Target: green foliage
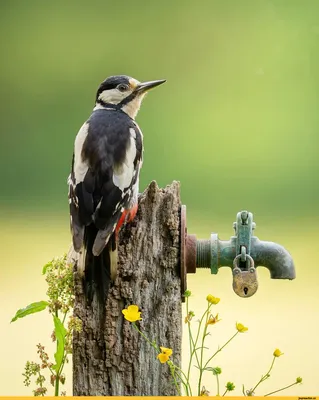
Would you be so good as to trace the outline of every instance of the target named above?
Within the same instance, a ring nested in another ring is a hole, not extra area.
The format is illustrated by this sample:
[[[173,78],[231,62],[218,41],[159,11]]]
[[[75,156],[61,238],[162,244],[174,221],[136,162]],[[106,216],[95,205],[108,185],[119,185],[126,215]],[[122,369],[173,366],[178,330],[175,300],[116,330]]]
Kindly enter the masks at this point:
[[[57,258],[46,264],[43,269],[43,272],[46,276],[46,280],[48,287],[47,294],[49,298],[49,309],[52,314],[56,315],[56,313],[61,312],[65,315],[72,309],[74,304],[73,283],[73,266],[66,263],[66,255],[62,256],[64,257]]]
[[[222,373],[222,368],[218,366],[212,367],[209,365],[218,353],[222,351],[238,334],[242,334],[248,331],[248,328],[241,323],[237,322],[235,326],[237,331],[221,346],[211,355],[205,356],[205,350],[210,351],[205,345],[206,337],[212,333],[209,330],[210,326],[216,324],[220,321],[218,312],[214,317],[210,310],[219,303],[220,299],[211,295],[206,296],[207,305],[205,310],[198,322],[198,326],[194,335],[191,324],[195,315],[193,311],[189,311],[189,299],[192,293],[188,290],[185,294],[186,302],[186,313],[185,322],[188,326],[188,330],[190,353],[187,372],[182,371],[172,360],[173,351],[172,349],[159,346],[155,341],[150,341],[146,335],[140,330],[136,324],[141,318],[137,305],[131,305],[126,309],[122,310],[124,317],[127,321],[131,322],[133,327],[158,353],[157,358],[163,364],[167,363],[177,391],[181,396],[180,385],[184,390],[185,396],[193,396],[193,389],[190,383],[193,364],[195,360],[195,368],[199,371],[199,375],[197,387],[197,396],[209,396],[209,391],[202,384],[204,373],[209,373],[216,377],[217,396],[220,396],[220,376]],[[274,350],[272,363],[266,374],[262,376],[255,386],[247,391],[242,384],[242,392],[244,396],[254,396],[256,388],[267,379],[269,379],[276,359],[284,354],[278,349]],[[264,395],[266,396],[279,392],[302,382],[302,377],[297,377],[294,383]],[[235,389],[235,383],[227,381],[223,395],[224,396]],[[212,380],[208,378],[208,383]]]
[[[45,301],[38,301],[40,302],[35,302],[30,304],[26,307],[17,311],[15,316],[12,318],[11,322],[13,322],[17,320],[18,318],[22,318],[28,315],[42,311],[49,305],[49,303]]]
[[[236,322],[236,332],[221,346],[211,355],[209,354],[205,361],[205,350],[209,351],[205,345],[205,341],[208,335],[212,333],[208,330],[212,325],[216,325],[221,320],[218,313],[214,316],[211,311],[212,307],[216,307],[220,299],[210,295],[206,296],[207,304],[206,309],[198,322],[198,325],[195,336],[193,332],[192,325],[194,322],[194,312],[189,311],[189,300],[191,293],[189,290],[186,299],[186,314],[185,322],[188,326],[188,330],[190,349],[190,356],[186,382],[181,381],[185,389],[186,395],[192,395],[192,389],[189,384],[189,382],[193,360],[195,359],[195,366],[199,371],[199,376],[197,390],[197,395],[206,397],[209,393],[205,386],[202,386],[202,382],[204,373],[211,372],[216,379],[217,396],[220,396],[220,377],[222,370],[219,366],[215,367],[210,367],[209,365],[216,355],[224,349],[238,334],[242,334],[247,332],[248,328],[241,323]],[[279,349],[275,349],[272,362],[270,367],[266,374],[262,377],[252,389],[246,390],[242,385],[242,391],[245,396],[253,396],[258,386],[267,379],[269,378],[276,359],[284,354]],[[295,382],[289,385],[267,394],[264,396],[275,393],[302,382],[301,378],[297,378]],[[227,382],[225,386],[225,390],[222,396],[235,389],[235,385],[231,382]],[[200,340],[200,346],[197,345]]]
[[[45,379],[44,375],[41,374],[41,368],[40,364],[28,361],[26,364],[25,368],[25,372],[23,375],[25,378],[24,382],[25,386],[29,386],[31,383],[31,378],[32,376],[36,376],[35,382],[38,387],[34,390],[33,391],[34,396],[43,396],[47,393],[47,388],[43,386],[44,383],[46,379]],[[38,345],[38,349],[40,345]]]
[[[48,390],[44,385],[46,378],[41,372],[46,369],[50,375],[50,383],[54,388],[55,397],[59,395],[59,385],[65,383],[65,377],[63,373],[63,367],[68,360],[68,356],[72,353],[72,337],[73,331],[81,332],[82,328],[82,322],[71,314],[74,303],[73,284],[73,266],[66,261],[66,254],[62,257],[58,258],[52,260],[44,266],[42,272],[45,277],[48,287],[47,291],[48,301],[35,302],[23,309],[18,310],[11,322],[36,312],[46,309],[52,314],[54,329],[51,338],[53,342],[56,342],[56,351],[54,355],[55,364],[52,363],[48,354],[40,343],[37,346],[37,352],[40,363],[27,361],[23,375],[25,377],[24,382],[25,386],[31,385],[31,378],[34,377],[37,388],[33,392],[34,396],[44,396]],[[64,326],[67,320],[67,328]],[[65,394],[65,392],[61,392],[61,396]]]
[[[53,319],[54,319],[55,333],[57,344],[57,348],[56,352],[54,356],[56,363],[52,368],[56,371],[58,372],[60,369],[63,361],[65,349],[65,340],[67,333],[67,331],[61,321],[58,317],[54,316]]]
[[[48,301],[35,302],[22,309],[18,310],[11,322],[47,308],[53,319],[54,330],[51,336],[53,342],[56,342],[56,351],[54,355],[55,365],[50,361],[50,357],[40,342],[37,346],[37,352],[40,362],[27,361],[23,375],[25,386],[30,386],[32,377],[35,381],[36,387],[33,391],[34,396],[44,396],[49,389],[45,386],[46,378],[42,371],[47,370],[50,374],[50,383],[54,388],[55,397],[59,395],[59,385],[65,383],[65,376],[63,372],[63,367],[68,360],[68,356],[72,353],[72,335],[74,331],[81,332],[82,328],[82,322],[71,314],[74,303],[73,265],[68,264],[65,256],[53,259],[43,267],[43,273],[46,277]],[[131,322],[134,328],[156,351],[159,362],[168,365],[174,384],[179,395],[181,395],[180,386],[181,384],[187,396],[193,396],[193,389],[190,384],[191,370],[194,362],[199,374],[197,389],[197,396],[209,396],[209,391],[202,384],[205,373],[209,373],[216,378],[218,397],[220,393],[220,377],[222,373],[221,367],[217,366],[213,367],[209,365],[218,353],[222,351],[238,334],[247,332],[248,328],[241,323],[236,322],[236,332],[221,346],[211,355],[205,356],[205,350],[209,350],[205,345],[206,337],[211,334],[210,327],[221,321],[218,313],[213,315],[211,310],[218,305],[220,299],[211,295],[206,296],[207,305],[205,310],[198,322],[198,326],[194,335],[192,325],[194,321],[195,313],[189,310],[189,299],[192,293],[188,290],[185,295],[186,301],[186,312],[185,323],[188,327],[190,354],[187,373],[180,369],[172,360],[173,350],[158,345],[155,340],[151,341],[138,327],[136,323],[141,319],[141,313],[136,305],[132,305],[123,311],[125,319]],[[284,354],[279,349],[275,349],[270,367],[253,388],[246,390],[242,384],[242,393],[246,396],[254,396],[256,390],[265,380],[269,379],[276,360]],[[269,393],[265,394],[265,396],[282,391],[292,386],[302,383],[302,378],[298,376],[293,383]],[[235,389],[234,383],[227,382],[222,396]],[[67,328],[65,325],[67,319]]]

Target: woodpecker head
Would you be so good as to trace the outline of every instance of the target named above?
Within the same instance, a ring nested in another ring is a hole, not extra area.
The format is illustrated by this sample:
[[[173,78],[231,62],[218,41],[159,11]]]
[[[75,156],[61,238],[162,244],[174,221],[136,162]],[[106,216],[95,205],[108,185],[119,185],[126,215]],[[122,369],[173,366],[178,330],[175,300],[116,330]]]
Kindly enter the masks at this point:
[[[103,81],[99,87],[96,96],[96,105],[106,106],[110,105],[114,106],[115,105],[134,119],[140,107],[142,101],[146,93],[151,89],[165,82],[167,80],[158,80],[141,83],[135,79],[125,75],[120,75],[118,76],[112,76]]]

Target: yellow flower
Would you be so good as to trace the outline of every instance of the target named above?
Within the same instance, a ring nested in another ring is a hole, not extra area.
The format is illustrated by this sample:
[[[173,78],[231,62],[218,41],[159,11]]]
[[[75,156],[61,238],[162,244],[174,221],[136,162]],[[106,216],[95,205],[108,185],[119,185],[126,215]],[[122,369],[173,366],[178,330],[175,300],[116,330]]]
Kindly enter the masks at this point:
[[[122,310],[123,315],[124,313],[124,318],[130,322],[135,322],[142,319],[140,316],[141,314],[142,313],[138,311],[138,306],[136,305],[131,305],[126,309]]]
[[[162,364],[167,362],[172,354],[173,353],[172,349],[163,347],[160,347],[161,351],[161,352],[157,357]]]
[[[213,325],[220,321],[220,318],[219,320],[218,315],[217,313],[215,317],[211,314],[206,324],[207,325]]]
[[[302,383],[302,378],[301,377],[297,377],[296,379],[296,383]]]
[[[279,349],[275,349],[274,354],[273,352],[274,357],[279,357],[285,353],[282,353]]]
[[[215,305],[219,303],[220,299],[221,298],[214,297],[214,296],[209,294],[206,298],[206,300],[210,303]]]
[[[236,324],[236,328],[238,332],[243,333],[247,331],[248,329],[248,327],[246,327],[242,324],[237,322]]]

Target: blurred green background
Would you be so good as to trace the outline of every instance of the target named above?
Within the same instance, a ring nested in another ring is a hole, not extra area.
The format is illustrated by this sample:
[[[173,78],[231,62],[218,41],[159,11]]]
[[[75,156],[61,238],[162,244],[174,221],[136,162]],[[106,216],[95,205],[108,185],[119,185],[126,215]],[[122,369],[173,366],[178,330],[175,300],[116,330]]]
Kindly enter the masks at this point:
[[[1,338],[0,395],[28,394],[31,390],[23,387],[21,374],[25,360],[34,358],[35,344],[41,341],[50,347],[51,318],[39,314],[10,326],[8,322],[18,308],[44,297],[46,289],[40,271],[47,260],[68,250],[70,240],[66,180],[69,173],[74,138],[79,128],[90,114],[99,83],[109,75],[128,74],[140,80],[167,79],[167,83],[147,96],[137,119],[144,133],[145,154],[141,180],[141,192],[154,178],[161,187],[176,179],[181,182],[182,202],[188,206],[188,231],[204,238],[212,231],[218,232],[223,239],[229,239],[236,213],[242,209],[253,211],[257,225],[257,237],[282,243],[293,255],[297,270],[297,279],[291,282],[270,280],[268,270],[260,269],[260,289],[252,299],[240,299],[232,293],[230,271],[226,269],[212,277],[206,270],[188,278],[188,286],[193,292],[193,308],[199,312],[204,306],[206,294],[210,292],[221,297],[220,310],[223,319],[211,344],[212,350],[231,335],[236,319],[251,327],[246,337],[241,336],[216,362],[223,368],[224,381],[234,380],[237,387],[234,394],[241,394],[241,383],[252,386],[268,368],[274,348],[279,347],[286,354],[278,362],[274,375],[259,395],[293,382],[301,374],[305,383],[283,393],[289,395],[319,395],[318,310],[319,306],[318,235],[319,53],[319,2],[315,0],[227,0],[146,2],[142,1],[70,1],[0,0],[1,71],[0,200],[1,291],[0,296]],[[215,395],[216,387],[210,376],[205,385]],[[71,382],[66,387],[71,395]]]

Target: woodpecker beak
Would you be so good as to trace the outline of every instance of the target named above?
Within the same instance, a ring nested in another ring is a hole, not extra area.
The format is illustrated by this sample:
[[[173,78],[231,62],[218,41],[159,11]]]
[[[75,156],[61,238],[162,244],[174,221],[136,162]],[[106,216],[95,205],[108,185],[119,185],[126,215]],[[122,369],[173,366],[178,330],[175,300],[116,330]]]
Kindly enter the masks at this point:
[[[135,91],[140,93],[144,93],[155,87],[160,85],[166,82],[166,80],[156,80],[154,81],[144,82],[139,84],[136,88]]]

